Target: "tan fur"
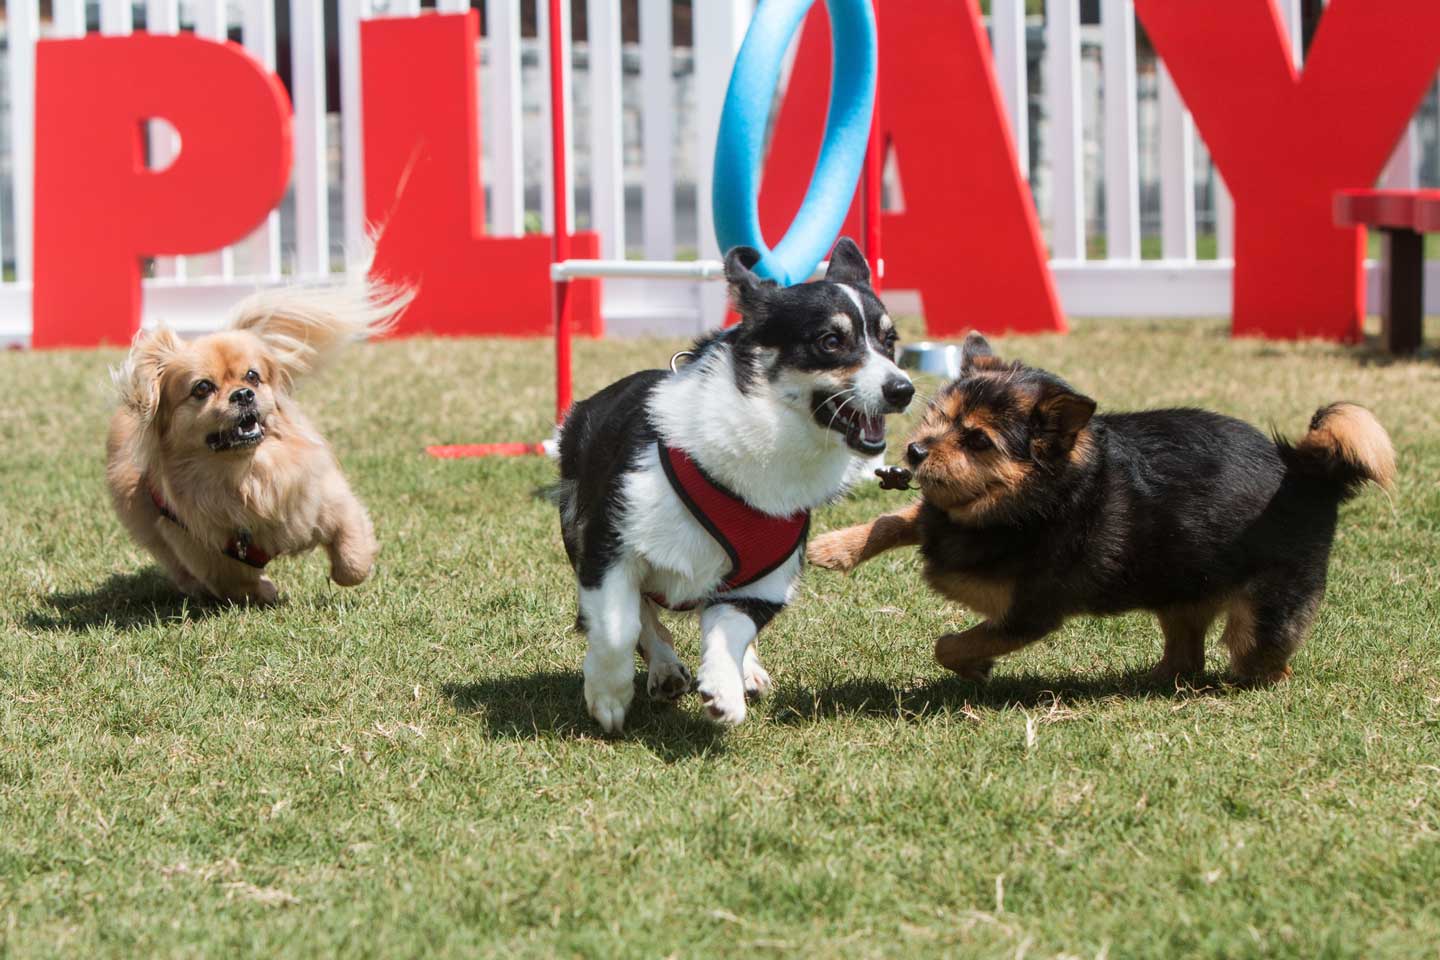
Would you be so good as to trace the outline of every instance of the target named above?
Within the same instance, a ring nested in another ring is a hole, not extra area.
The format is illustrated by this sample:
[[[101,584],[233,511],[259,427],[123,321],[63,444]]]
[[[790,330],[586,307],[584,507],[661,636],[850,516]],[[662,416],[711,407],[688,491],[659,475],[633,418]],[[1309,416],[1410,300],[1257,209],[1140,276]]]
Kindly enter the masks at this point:
[[[911,439],[926,447],[929,452],[913,475],[928,500],[960,523],[976,519],[1002,506],[1008,497],[1019,489],[1031,473],[1029,465],[1008,455],[990,411],[979,409],[963,409],[960,397],[951,397],[930,411]],[[984,451],[971,451],[962,442],[966,431],[983,431],[996,446]]]
[[[922,503],[917,502],[901,510],[880,516],[869,522],[825,534],[812,541],[807,551],[807,561],[822,568],[847,572],[885,551],[903,546],[912,546],[919,543],[918,520]]]
[[[1315,450],[1323,451],[1361,469],[1371,481],[1387,489],[1392,488],[1396,470],[1394,449],[1387,432],[1369,410],[1357,404],[1341,402],[1325,408],[1318,416],[1318,422],[1296,445],[1296,449],[1303,452]]]
[[[1284,659],[1276,659],[1275,646],[1263,647],[1255,643],[1256,615],[1252,600],[1242,592],[1231,598],[1228,608],[1228,618],[1221,640],[1229,653],[1232,672],[1240,683],[1252,686],[1270,686],[1292,677],[1292,669]],[[1320,596],[1316,595],[1304,609],[1297,610],[1285,623],[1284,629],[1289,645],[1281,644],[1282,649],[1294,649],[1307,633],[1318,610]]]
[[[239,531],[247,531],[253,543],[275,557],[300,553],[324,545],[330,558],[332,580],[343,587],[358,584],[370,575],[378,549],[368,514],[353,493],[328,446],[290,396],[296,380],[330,360],[344,343],[386,328],[409,295],[361,282],[332,291],[296,289],[268,292],[245,301],[227,330],[185,343],[167,329],[139,333],[124,366],[113,376],[121,398],[107,437],[107,482],[116,510],[129,532],[159,561],[182,591],[225,599],[273,602],[278,591],[262,572],[221,552]],[[228,398],[236,388],[252,385],[266,438],[256,447],[216,452],[206,444],[206,436],[235,422],[236,410]],[[151,486],[184,525],[165,519],[152,500]],[[205,399],[191,394],[196,381],[209,380],[217,389]],[[260,376],[257,384],[245,379],[251,369]]]
[[[995,658],[1014,652],[1034,641],[1033,637],[1015,635],[988,620],[959,633],[946,634],[937,639],[934,652],[937,662],[967,679],[982,680],[989,676]]]
[[[952,572],[926,570],[926,580],[935,591],[948,598],[965,606],[989,619],[1001,619],[1010,608],[1013,600],[1015,584],[1011,579],[980,577]]]
[[[1187,605],[1172,607],[1156,612],[1164,638],[1164,650],[1161,661],[1150,671],[1154,679],[1170,682],[1183,676],[1201,674],[1204,668],[1204,643],[1207,632],[1220,610],[1220,604],[1210,601]]]

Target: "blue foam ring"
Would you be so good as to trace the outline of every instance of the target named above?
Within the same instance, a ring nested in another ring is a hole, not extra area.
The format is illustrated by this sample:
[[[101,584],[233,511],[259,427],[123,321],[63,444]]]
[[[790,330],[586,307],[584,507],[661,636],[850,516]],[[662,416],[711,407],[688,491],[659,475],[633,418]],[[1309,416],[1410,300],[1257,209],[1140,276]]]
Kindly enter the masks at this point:
[[[827,0],[832,40],[831,94],[821,149],[802,205],[781,241],[772,250],[764,242],[759,224],[758,199],[767,124],[786,49],[815,0],[761,0],[735,61],[722,112],[715,154],[712,203],[717,242],[722,252],[737,246],[751,246],[763,255],[753,271],[784,286],[807,280],[824,258],[843,226],[863,168],[873,113],[877,67],[876,24],[870,0]]]

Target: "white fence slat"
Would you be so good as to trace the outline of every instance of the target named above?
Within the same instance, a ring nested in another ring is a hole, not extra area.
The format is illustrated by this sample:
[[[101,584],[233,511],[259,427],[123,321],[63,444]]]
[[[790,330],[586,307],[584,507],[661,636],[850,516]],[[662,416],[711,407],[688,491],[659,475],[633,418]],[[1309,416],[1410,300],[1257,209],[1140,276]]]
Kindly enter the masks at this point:
[[[178,0],[146,0],[146,29],[148,33],[159,35],[174,35],[179,32],[180,16]],[[180,146],[178,136],[171,130],[156,124],[151,124],[148,133],[149,148],[152,168],[162,169],[175,159]],[[155,277],[183,278],[187,273],[184,257],[156,257],[155,266]]]
[[[697,214],[698,254],[701,259],[717,259],[722,255],[715,238],[712,206],[713,166],[719,123],[732,66],[753,13],[752,0],[714,0],[708,3],[696,4],[692,11],[692,28],[694,37],[697,150]]]
[[[488,53],[493,65],[491,89],[481,90],[482,112],[494,116],[493,134],[490,138],[491,149],[489,209],[494,233],[503,236],[522,235],[524,230],[523,104],[521,90],[521,21],[519,0],[486,0]]]
[[[1217,260],[1233,260],[1234,250],[1235,214],[1233,199],[1217,169],[1215,184],[1215,220],[1216,226]]]
[[[133,10],[130,0],[100,0],[100,18],[99,25],[101,33],[105,35],[127,35],[133,32],[134,25],[133,16]]]
[[[436,7],[437,12],[443,14],[450,14],[463,13],[467,12],[470,8],[469,0],[437,0]]]
[[[541,82],[543,91],[541,117],[544,124],[543,140],[545,180],[541,192],[542,227],[547,232],[553,232],[554,225],[552,185],[554,181],[553,154],[551,134],[549,43],[550,29],[547,0],[536,0],[537,36]],[[571,53],[572,49],[569,2],[561,4],[561,23],[559,27],[563,48],[568,53],[562,66],[561,99],[565,106],[564,129],[565,142],[564,161],[568,175],[566,179],[567,222],[573,232],[576,227],[574,212],[574,188],[575,182]]]
[[[1136,85],[1135,22],[1133,0],[1102,0],[1103,88],[1107,260],[1138,260],[1140,253],[1138,186],[1138,138]]]
[[[323,8],[320,3],[292,2],[290,6],[292,69],[294,93],[294,132],[295,160],[293,177],[296,215],[296,272],[303,276],[323,276],[329,274],[327,180],[326,175],[325,50]]]
[[[599,233],[601,259],[624,259],[626,254],[623,113],[621,86],[623,65],[622,60],[620,5],[612,0],[588,0],[587,18],[590,92],[590,185],[591,227]]]
[[[1046,92],[1049,103],[1050,124],[1047,136],[1052,167],[1052,256],[1059,260],[1081,260],[1085,259],[1084,159],[1081,96],[1079,0],[1046,0],[1047,58]]]
[[[347,265],[356,263],[356,252],[363,250],[367,241],[363,154],[363,114],[360,51],[360,21],[371,14],[371,0],[341,0],[339,10],[340,75],[342,163],[343,228]]]
[[[33,275],[33,198],[34,177],[35,45],[39,31],[39,0],[6,0],[8,74],[10,99],[10,140],[12,155],[12,176],[15,246],[16,280],[23,283],[31,282]]]
[[[1402,190],[1415,190],[1419,184],[1419,166],[1421,161],[1419,143],[1415,121],[1413,120],[1406,127],[1392,155],[1380,177],[1380,186],[1385,189]]]
[[[245,49],[269,70],[273,72],[276,67],[276,34],[274,0],[245,0],[242,10],[242,41]],[[248,242],[253,243],[260,255],[262,275],[273,279],[281,276],[280,259],[280,233],[279,210],[270,213]]]
[[[675,102],[674,98],[671,0],[639,0],[642,100],[644,253],[646,259],[670,259],[676,255],[675,228],[674,118]]]
[[[1293,66],[1298,70],[1302,65],[1304,53],[1303,40],[1302,0],[1278,0],[1280,11]]]
[[[1195,136],[1192,118],[1185,109],[1173,80],[1162,63],[1157,63],[1159,90],[1161,220],[1162,226],[1162,256],[1168,260],[1194,261],[1196,253],[1194,192],[1194,156]]]
[[[1029,178],[1028,95],[1025,7],[1023,0],[993,0],[991,10],[994,61],[1010,127],[1015,143],[1022,177]]]
[[[228,6],[225,0],[198,0],[194,4],[195,32],[197,36],[219,42],[228,40]],[[187,273],[202,276],[219,276],[227,280],[233,276],[233,251],[227,247],[214,253],[193,256],[187,260]]]
[[[708,0],[692,7],[692,28],[694,40],[695,127],[697,132],[696,211],[698,256],[702,259],[718,259],[721,255],[715,235],[712,205],[713,163],[721,113],[734,59],[741,45],[754,10],[752,0]],[[726,291],[717,283],[701,287],[699,317],[702,328],[717,327],[724,319]]]
[[[54,0],[53,7],[54,35],[58,38],[72,38],[82,36],[86,31],[86,0]]]

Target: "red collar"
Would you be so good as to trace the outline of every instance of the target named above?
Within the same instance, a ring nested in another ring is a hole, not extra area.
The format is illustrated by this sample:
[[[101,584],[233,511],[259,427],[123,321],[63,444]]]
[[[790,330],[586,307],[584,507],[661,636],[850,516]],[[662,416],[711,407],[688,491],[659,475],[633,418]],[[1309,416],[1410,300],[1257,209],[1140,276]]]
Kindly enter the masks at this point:
[[[760,511],[714,480],[683,450],[657,443],[660,462],[673,489],[692,514],[730,557],[731,567],[717,593],[727,592],[755,582],[777,569],[802,545],[807,535],[810,516],[808,509],[778,517]]]
[[[265,568],[272,558],[268,552],[252,543],[248,531],[241,529],[225,544],[221,551],[224,555],[258,569]],[[163,498],[147,476],[143,480],[153,503],[162,516],[188,533],[188,529]]]

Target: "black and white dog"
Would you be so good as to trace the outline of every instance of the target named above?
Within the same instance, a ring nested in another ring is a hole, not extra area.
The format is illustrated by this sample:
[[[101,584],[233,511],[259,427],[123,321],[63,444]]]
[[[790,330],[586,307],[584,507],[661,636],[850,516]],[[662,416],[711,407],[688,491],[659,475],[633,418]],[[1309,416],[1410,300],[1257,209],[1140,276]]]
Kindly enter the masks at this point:
[[[745,719],[747,695],[766,694],[771,684],[754,648],[755,636],[787,603],[802,566],[810,510],[833,499],[866,473],[885,448],[884,415],[905,409],[915,389],[893,361],[897,331],[870,285],[870,271],[856,243],[843,237],[834,248],[825,280],[783,288],[752,273],[759,254],[746,247],[730,251],[724,269],[741,323],[700,339],[677,372],[653,370],[632,374],[573,407],[558,436],[561,479],[557,493],[563,539],[579,585],[579,624],[589,636],[583,687],[588,710],[607,733],[620,730],[633,695],[636,643],[648,664],[647,691],[657,699],[678,699],[693,683],[656,608],[699,609],[702,637],[697,686],[713,718],[731,725]]]

